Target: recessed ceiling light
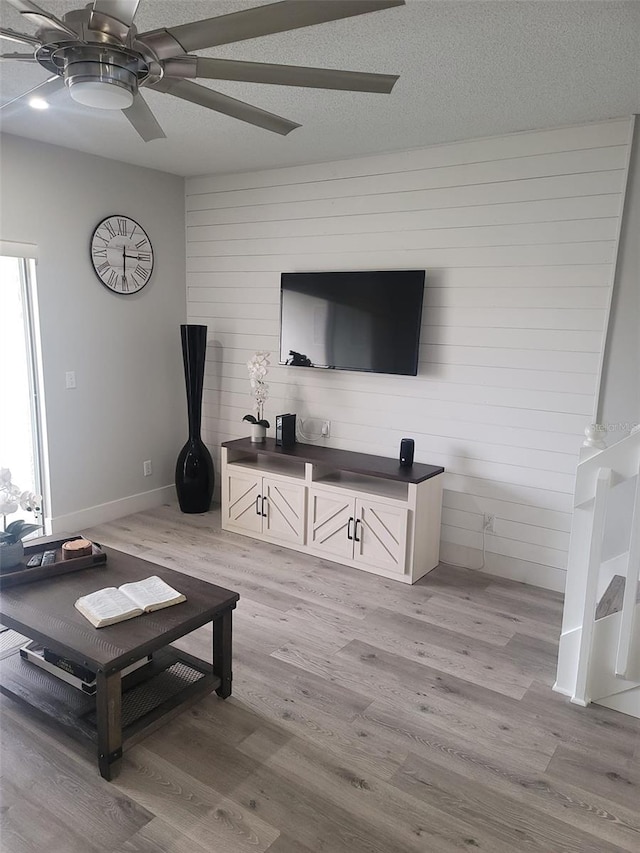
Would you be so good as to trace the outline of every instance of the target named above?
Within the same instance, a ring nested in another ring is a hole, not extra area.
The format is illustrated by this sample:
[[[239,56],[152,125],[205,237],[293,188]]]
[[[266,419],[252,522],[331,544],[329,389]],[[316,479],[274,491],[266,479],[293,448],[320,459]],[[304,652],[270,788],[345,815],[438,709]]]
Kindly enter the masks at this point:
[[[29,101],[29,106],[35,109],[42,110],[49,108],[49,103],[42,98],[38,97],[32,97]]]

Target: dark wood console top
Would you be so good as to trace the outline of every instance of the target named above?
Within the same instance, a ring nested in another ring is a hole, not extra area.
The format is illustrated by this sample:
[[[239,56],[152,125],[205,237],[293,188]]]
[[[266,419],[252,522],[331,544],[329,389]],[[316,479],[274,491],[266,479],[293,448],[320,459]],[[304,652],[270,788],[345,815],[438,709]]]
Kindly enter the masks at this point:
[[[401,467],[396,459],[301,443],[286,447],[276,446],[274,438],[268,438],[262,443],[252,443],[248,437],[221,443],[227,450],[248,452],[277,457],[283,457],[313,463],[337,470],[415,484],[419,483],[444,472],[444,468],[415,462],[411,467]]]

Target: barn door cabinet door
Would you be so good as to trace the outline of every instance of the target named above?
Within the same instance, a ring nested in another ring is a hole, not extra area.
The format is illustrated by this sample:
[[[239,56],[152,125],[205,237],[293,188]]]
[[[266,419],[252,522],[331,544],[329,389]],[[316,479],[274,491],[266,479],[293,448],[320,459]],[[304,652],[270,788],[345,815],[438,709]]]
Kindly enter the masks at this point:
[[[300,544],[304,543],[305,490],[304,484],[269,478],[243,471],[227,469],[224,483],[225,493],[223,497],[223,528],[240,532],[260,535],[264,539],[293,542]]]
[[[354,560],[368,566],[373,566],[402,574],[406,567],[408,509],[403,507],[397,507],[359,498],[356,502],[354,516],[355,520],[354,531]]]
[[[353,542],[352,538],[354,503],[354,499],[340,492],[310,489],[309,498],[310,505],[308,537],[308,544],[315,552],[326,556],[349,560],[353,559]]]
[[[406,568],[408,511],[406,507],[390,505],[359,497],[355,498],[337,490],[333,491],[311,489],[308,538],[309,546],[318,554],[350,560],[360,567],[376,567],[403,575]]]
[[[226,470],[223,485],[223,526],[231,530],[248,533],[259,534],[262,530],[262,520],[259,497],[261,493],[262,477],[249,472]]]
[[[305,509],[306,487],[299,483],[273,479],[264,477],[262,483],[263,526],[262,530],[264,538],[276,541],[284,541],[304,544],[305,535]]]

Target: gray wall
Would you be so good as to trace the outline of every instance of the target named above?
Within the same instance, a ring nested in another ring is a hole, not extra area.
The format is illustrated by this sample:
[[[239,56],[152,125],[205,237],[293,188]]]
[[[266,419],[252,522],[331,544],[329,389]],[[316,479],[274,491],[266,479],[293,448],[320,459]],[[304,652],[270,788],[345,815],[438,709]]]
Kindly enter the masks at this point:
[[[2,182],[0,235],[3,240],[38,244],[37,282],[47,427],[50,497],[48,512],[55,530],[72,530],[163,502],[171,490],[176,456],[186,437],[186,411],[179,331],[185,316],[184,181],[178,177],[16,137],[2,136],[0,177]],[[89,261],[89,240],[99,220],[114,213],[123,213],[139,222],[148,231],[157,255],[151,281],[136,295],[120,296],[109,291],[98,280]],[[65,371],[76,371],[77,389],[65,391]],[[143,460],[153,461],[153,476],[143,478]]]

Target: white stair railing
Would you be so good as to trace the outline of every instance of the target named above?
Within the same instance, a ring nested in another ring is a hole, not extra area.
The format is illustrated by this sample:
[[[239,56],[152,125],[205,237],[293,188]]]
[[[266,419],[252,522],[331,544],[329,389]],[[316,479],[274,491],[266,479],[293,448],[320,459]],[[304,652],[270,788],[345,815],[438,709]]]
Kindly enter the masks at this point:
[[[587,705],[587,684],[592,646],[592,640],[597,600],[597,589],[599,572],[602,559],[602,546],[607,505],[611,481],[611,468],[599,468],[596,482],[593,506],[591,514],[591,533],[588,543],[588,557],[583,588],[582,605],[583,616],[581,637],[579,642],[576,681],[572,701],[578,704]]]
[[[636,604],[637,600],[638,584],[640,577],[640,464],[637,473],[632,525],[628,558],[618,647],[616,659],[616,675],[622,678],[627,678],[633,639],[635,632],[635,623],[637,612]]]
[[[570,540],[562,631],[559,650],[557,678],[554,689],[567,695],[577,704],[588,705],[591,700],[589,685],[592,674],[594,626],[607,506],[611,489],[622,481],[637,476],[640,469],[640,431],[636,431],[618,443],[599,451],[598,444],[589,439],[585,444],[591,454],[578,464],[575,489],[574,510]],[[615,675],[624,679],[628,672],[636,629],[636,598],[638,585],[640,553],[640,486],[637,482],[627,565],[623,610],[615,658]]]

